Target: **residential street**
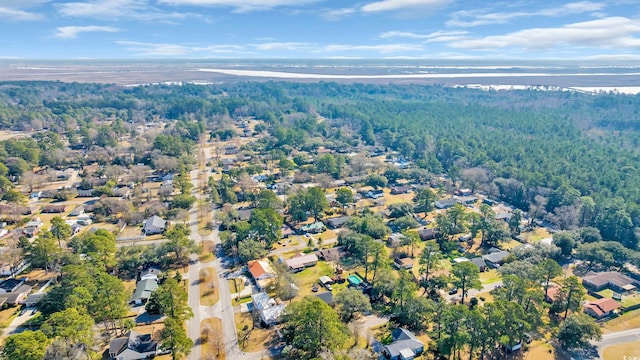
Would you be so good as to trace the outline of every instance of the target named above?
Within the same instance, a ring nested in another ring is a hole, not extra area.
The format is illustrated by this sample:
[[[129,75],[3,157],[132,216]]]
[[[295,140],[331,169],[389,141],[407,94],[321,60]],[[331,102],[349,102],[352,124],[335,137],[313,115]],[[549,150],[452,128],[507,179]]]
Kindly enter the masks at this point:
[[[194,317],[187,322],[188,336],[195,342],[188,360],[201,360],[202,354],[200,340],[201,333],[200,326],[201,321],[207,318],[216,317],[222,320],[226,359],[233,360],[240,360],[241,353],[238,342],[231,296],[227,281],[224,276],[219,258],[205,264],[200,262],[197,255],[192,255],[189,270],[189,306],[193,309]],[[199,270],[208,266],[214,266],[218,275],[218,289],[220,296],[220,301],[212,306],[201,306],[199,288]],[[214,244],[221,244],[217,229],[213,231],[211,235],[202,238],[198,230],[199,221],[197,203],[190,210],[190,219],[191,239],[199,245],[204,240],[213,241]],[[198,192],[200,169],[195,168],[190,174],[195,196],[199,200],[206,197]],[[209,158],[209,148],[205,148],[205,158]]]
[[[602,358],[603,350],[609,346],[632,342],[636,341],[640,341],[640,328],[634,329],[623,331],[606,334],[602,335],[602,340],[598,342],[592,342],[597,348],[598,353],[601,359]]]

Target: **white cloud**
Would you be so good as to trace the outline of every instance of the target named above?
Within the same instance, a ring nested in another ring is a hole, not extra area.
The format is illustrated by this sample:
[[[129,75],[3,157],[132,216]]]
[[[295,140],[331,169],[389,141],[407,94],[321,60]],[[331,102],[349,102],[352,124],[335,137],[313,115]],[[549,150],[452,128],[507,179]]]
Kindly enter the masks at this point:
[[[75,38],[81,33],[88,32],[111,32],[111,33],[120,31],[119,29],[114,27],[108,26],[65,26],[56,28],[57,34],[56,32],[55,37],[68,39]]]
[[[488,13],[484,10],[462,10],[452,14],[452,18],[446,22],[446,26],[459,27],[471,27],[494,24],[503,24],[517,18],[537,16],[558,17],[569,15],[580,14],[590,12],[595,12],[601,10],[607,6],[605,4],[588,1],[575,2],[569,3],[562,6],[547,8],[534,11],[502,12]]]
[[[59,13],[65,16],[82,18],[113,19],[117,20],[130,19],[146,21],[162,20],[181,19],[189,17],[200,17],[200,15],[190,13],[170,12],[161,10],[149,4],[147,0],[94,0],[90,1],[61,3],[57,5]]]
[[[380,35],[380,38],[386,39],[391,38],[402,38],[419,39],[424,40],[427,42],[446,42],[460,39],[468,33],[467,31],[437,31],[427,34],[421,34],[412,32],[402,31],[388,31]]]
[[[43,18],[42,14],[35,13],[17,9],[13,9],[5,7],[0,7],[0,18],[3,18],[15,21],[26,21],[39,20]]]
[[[205,6],[217,6],[234,8],[234,12],[246,12],[266,10],[270,10],[277,7],[288,6],[298,6],[320,1],[318,0],[158,0],[159,2],[171,5]]]
[[[561,27],[551,28],[534,28],[521,30],[504,35],[495,35],[456,41],[449,44],[453,48],[480,50],[492,50],[497,48],[518,47],[527,50],[537,50],[552,49],[561,45],[581,47],[632,49],[640,49],[640,38],[633,36],[640,33],[640,23],[636,20],[623,17],[611,17],[607,18],[570,24]]]
[[[261,51],[272,51],[277,50],[288,51],[292,51],[311,50],[315,45],[311,43],[301,42],[267,42],[269,43],[254,44],[250,45]]]
[[[238,45],[220,45],[198,46],[190,46],[178,44],[160,43],[152,43],[132,41],[123,41],[115,41],[119,45],[125,46],[126,50],[136,53],[139,56],[186,56],[190,55],[195,56],[202,56],[220,54],[235,54],[246,53],[245,47]]]
[[[330,9],[326,11],[320,15],[323,19],[330,21],[336,21],[341,19],[346,16],[353,14],[357,11],[355,8],[339,8],[335,9]]]
[[[365,5],[360,8],[361,11],[366,12],[374,12],[391,11],[407,9],[433,9],[452,2],[452,0],[380,0],[382,1],[373,2]]]
[[[389,53],[411,51],[423,51],[424,47],[419,44],[390,44],[368,45],[360,45],[338,44],[331,44],[323,47],[320,49],[326,52],[371,51],[382,53]]]
[[[44,17],[41,13],[26,11],[51,1],[49,0],[0,0],[0,19],[3,19],[13,21],[34,21],[43,19]]]

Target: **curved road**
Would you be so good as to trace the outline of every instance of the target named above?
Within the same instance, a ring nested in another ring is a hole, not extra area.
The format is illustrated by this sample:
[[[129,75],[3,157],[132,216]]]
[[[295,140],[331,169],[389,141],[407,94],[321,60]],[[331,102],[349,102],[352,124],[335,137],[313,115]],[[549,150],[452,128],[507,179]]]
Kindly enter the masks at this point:
[[[633,342],[640,341],[640,328],[638,329],[634,329],[611,333],[605,334],[603,335],[601,340],[597,342],[593,342],[597,349],[599,357],[603,359],[603,350],[607,347],[615,345]]]

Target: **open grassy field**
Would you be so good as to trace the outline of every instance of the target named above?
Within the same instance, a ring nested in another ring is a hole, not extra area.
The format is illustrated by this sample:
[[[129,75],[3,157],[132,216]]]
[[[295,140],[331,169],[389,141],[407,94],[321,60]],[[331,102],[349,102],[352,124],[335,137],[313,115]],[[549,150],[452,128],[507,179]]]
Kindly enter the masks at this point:
[[[604,334],[608,333],[627,330],[633,329],[640,328],[640,310],[635,310],[626,313],[617,318],[611,320],[604,323],[604,325],[602,329]]]
[[[491,284],[501,280],[501,276],[499,272],[495,269],[491,269],[480,273],[480,280],[484,286],[485,285]]]
[[[235,313],[236,328],[238,332],[238,340],[241,350],[248,352],[255,352],[267,349],[271,340],[274,336],[274,330],[270,329],[262,329],[254,326],[251,313]]]
[[[640,341],[633,342],[606,347],[603,351],[603,356],[604,360],[610,360],[633,359],[640,358]]]
[[[204,360],[212,357],[219,360],[223,360],[226,359],[225,353],[223,332],[221,319],[216,318],[209,318],[201,321],[201,339],[202,343],[201,350],[201,355]]]
[[[216,270],[212,267],[207,267],[200,270],[199,275],[199,279],[200,301],[201,305],[208,306],[213,305],[219,301],[219,295],[218,278]]]

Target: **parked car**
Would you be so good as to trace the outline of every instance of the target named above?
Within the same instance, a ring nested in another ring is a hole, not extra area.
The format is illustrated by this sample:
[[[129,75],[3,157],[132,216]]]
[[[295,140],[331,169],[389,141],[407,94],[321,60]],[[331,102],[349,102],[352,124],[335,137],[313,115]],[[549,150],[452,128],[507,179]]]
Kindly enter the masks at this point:
[[[458,288],[454,288],[449,291],[449,295],[452,295],[457,294],[459,289]]]
[[[31,311],[30,315],[32,316],[36,314],[37,313],[37,309],[35,309]]]

